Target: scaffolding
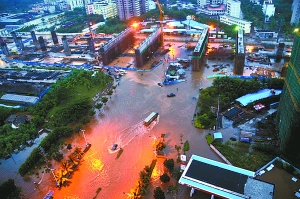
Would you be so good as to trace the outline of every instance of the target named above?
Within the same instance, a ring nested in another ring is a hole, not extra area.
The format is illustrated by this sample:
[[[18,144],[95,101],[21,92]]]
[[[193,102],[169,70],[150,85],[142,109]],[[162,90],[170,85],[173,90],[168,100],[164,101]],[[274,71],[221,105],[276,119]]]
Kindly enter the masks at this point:
[[[278,128],[279,132],[279,137],[281,141],[280,146],[285,152],[291,153],[295,153],[295,150],[298,150],[298,154],[300,149],[299,142],[296,147],[295,142],[298,142],[300,137],[299,131],[300,123],[299,125],[300,117],[300,64],[299,66],[300,60],[300,33],[297,33],[295,36],[293,47],[290,60],[286,71],[285,82],[281,96],[276,119],[276,124]]]

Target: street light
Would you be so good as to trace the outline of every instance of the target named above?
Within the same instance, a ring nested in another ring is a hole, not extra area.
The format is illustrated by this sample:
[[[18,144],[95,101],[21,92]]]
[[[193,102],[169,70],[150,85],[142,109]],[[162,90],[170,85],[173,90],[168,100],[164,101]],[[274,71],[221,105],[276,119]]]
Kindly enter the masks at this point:
[[[54,172],[52,171],[56,169],[52,169],[48,167],[46,168],[49,169],[53,175],[54,178],[56,182],[56,185],[59,187],[60,186],[54,173]]]

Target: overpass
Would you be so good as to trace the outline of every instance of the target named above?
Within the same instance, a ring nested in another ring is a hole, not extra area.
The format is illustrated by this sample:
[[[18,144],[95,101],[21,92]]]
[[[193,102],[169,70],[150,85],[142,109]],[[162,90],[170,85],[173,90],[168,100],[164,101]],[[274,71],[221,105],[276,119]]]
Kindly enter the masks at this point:
[[[200,37],[192,54],[192,69],[193,71],[197,71],[201,69],[204,65],[205,60],[205,56],[208,40],[208,28],[204,28],[202,33]]]
[[[156,52],[159,48],[162,42],[162,33],[163,35],[161,28],[158,28],[146,38],[135,50],[136,67],[138,68],[142,67],[145,63],[146,62],[152,57],[154,52]]]
[[[131,26],[120,33],[115,37],[110,40],[100,47],[100,50],[99,50],[102,57],[103,65],[108,65],[111,61],[115,59],[119,56],[130,46],[134,43],[134,30]]]

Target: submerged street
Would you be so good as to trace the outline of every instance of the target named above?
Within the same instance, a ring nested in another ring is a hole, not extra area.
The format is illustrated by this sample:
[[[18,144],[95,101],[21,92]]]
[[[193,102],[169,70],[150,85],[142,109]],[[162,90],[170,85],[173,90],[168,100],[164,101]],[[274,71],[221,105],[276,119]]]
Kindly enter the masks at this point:
[[[211,86],[213,79],[206,79],[206,76],[215,74],[212,67],[206,68],[199,72],[191,71],[191,66],[186,69],[186,82],[160,87],[156,84],[163,81],[167,63],[163,63],[151,72],[135,72],[129,71],[122,78],[114,93],[103,108],[97,111],[92,121],[84,127],[86,140],[93,145],[85,155],[77,170],[73,174],[66,187],[57,188],[54,178],[51,172],[43,175],[40,168],[40,179],[32,175],[22,178],[17,172],[19,167],[31,151],[26,150],[14,155],[15,164],[12,158],[2,162],[0,177],[3,181],[13,177],[17,185],[23,188],[24,198],[43,198],[50,189],[54,191],[53,198],[92,198],[96,196],[96,191],[101,188],[97,198],[127,198],[126,194],[133,188],[139,177],[139,172],[155,158],[152,142],[155,138],[159,138],[161,134],[165,134],[166,149],[164,150],[168,158],[176,159],[178,155],[174,145],[181,145],[180,134],[183,134],[182,142],[189,141],[190,149],[186,154],[188,159],[193,154],[219,161],[222,160],[208,147],[205,137],[205,132],[213,132],[208,130],[196,129],[192,123],[194,113],[199,93],[199,88]],[[164,173],[162,163],[164,159],[160,158],[153,173],[146,198],[151,198],[155,187],[160,185],[159,176]],[[191,52],[181,47],[182,43],[174,42],[168,56],[172,59],[179,57],[187,60]],[[82,131],[68,139],[66,143],[71,143],[73,148],[78,147],[84,148],[86,143]],[[152,112],[159,112],[158,122],[153,124],[148,130],[141,122]],[[214,64],[228,64],[228,73],[231,73],[233,66],[232,60],[208,60],[207,63],[210,67]],[[59,169],[60,164],[52,161],[52,169]],[[125,151],[117,158],[119,146]],[[113,144],[118,144],[117,150],[111,151]],[[170,98],[166,96],[172,92],[177,96]],[[40,182],[39,186],[35,189],[34,182]],[[249,75],[251,71],[245,69],[244,74]],[[198,191],[193,198],[198,198]],[[161,59],[167,56],[157,57]],[[36,147],[38,143],[32,146]]]

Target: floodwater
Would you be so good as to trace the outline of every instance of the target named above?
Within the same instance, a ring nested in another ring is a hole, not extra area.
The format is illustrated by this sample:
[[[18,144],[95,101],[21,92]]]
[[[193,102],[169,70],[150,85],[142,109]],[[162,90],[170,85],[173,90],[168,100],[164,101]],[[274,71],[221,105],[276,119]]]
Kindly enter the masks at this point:
[[[24,179],[15,173],[11,177],[16,179],[16,184],[22,187],[26,198],[42,198],[50,190],[54,190],[54,198],[93,198],[96,194],[98,188],[102,189],[96,198],[127,198],[122,192],[129,192],[134,186],[139,177],[139,173],[146,165],[150,165],[152,160],[156,158],[153,151],[152,143],[154,136],[158,137],[162,134],[166,134],[165,139],[167,146],[165,150],[167,158],[176,158],[175,144],[180,145],[180,134],[183,133],[183,142],[189,140],[191,150],[186,155],[196,154],[219,161],[221,160],[209,149],[205,139],[204,131],[194,128],[192,120],[196,104],[192,97],[197,97],[199,93],[199,88],[209,86],[212,82],[202,78],[202,72],[195,72],[187,71],[187,82],[177,84],[163,87],[159,87],[157,83],[162,81],[164,77],[163,75],[166,65],[159,65],[154,71],[141,75],[141,73],[128,71],[127,75],[122,77],[120,85],[117,87],[115,92],[104,107],[96,114],[93,121],[84,128],[86,139],[92,146],[83,159],[78,169],[74,172],[70,181],[66,187],[56,188],[54,179],[51,173],[45,174],[38,189],[34,190],[34,181],[41,181],[33,176],[27,177]],[[159,119],[157,123],[148,129],[144,127],[141,122],[153,111],[159,112]],[[78,146],[84,148],[85,142],[83,134],[80,133],[65,141],[72,143],[73,147]],[[111,151],[111,147],[115,142],[124,150],[120,157],[116,159],[118,151]],[[166,95],[171,92],[175,93],[177,97],[169,98]],[[52,168],[59,169],[60,164],[53,164]],[[12,161],[12,158],[3,162],[0,167],[5,166],[7,161]],[[17,172],[17,166],[13,171],[7,170],[8,173]],[[19,166],[24,160],[17,160]],[[4,176],[2,168],[0,176]],[[154,178],[154,182],[160,179]]]
[[[120,84],[110,99],[102,109],[97,111],[93,121],[84,127],[86,140],[93,145],[85,155],[79,166],[66,186],[57,189],[52,173],[40,174],[40,179],[31,176],[23,178],[16,173],[19,166],[26,158],[16,157],[16,164],[10,169],[3,170],[13,165],[12,159],[4,160],[0,166],[0,176],[1,182],[10,177],[15,179],[17,186],[21,186],[24,191],[24,198],[43,198],[49,190],[54,190],[54,198],[75,199],[95,198],[97,189],[102,188],[97,198],[109,199],[116,198],[126,198],[131,189],[135,187],[135,183],[139,177],[139,172],[155,158],[152,145],[153,139],[158,138],[164,133],[167,146],[164,151],[168,158],[177,158],[177,152],[173,146],[181,144],[180,134],[183,134],[182,142],[189,141],[190,149],[186,154],[188,159],[193,154],[198,155],[218,161],[222,160],[210,149],[206,142],[205,135],[205,130],[196,129],[192,123],[192,120],[196,105],[196,101],[192,97],[198,97],[200,86],[205,88],[211,85],[212,81],[205,78],[206,75],[213,75],[212,67],[202,69],[205,71],[193,72],[188,67],[186,82],[168,86],[160,87],[156,84],[163,81],[167,64],[162,64],[151,72],[142,73],[129,71],[126,75],[122,77]],[[78,146],[84,148],[85,144],[84,134],[80,132],[67,139],[66,143],[72,143],[73,147]],[[159,112],[159,120],[148,129],[141,123],[152,111]],[[162,160],[159,160],[153,174],[151,184],[160,185],[159,177],[163,172]],[[174,54],[186,59],[189,52],[177,46],[182,44],[174,42],[174,48],[169,55],[172,59]],[[118,144],[118,148],[115,152],[110,149],[114,143]],[[167,93],[175,93],[177,97],[167,98]],[[58,170],[60,166],[58,163],[53,163],[52,168]],[[35,190],[33,181],[40,182],[40,186]],[[125,151],[117,158],[119,147]],[[214,61],[209,60],[208,64],[214,64]]]

